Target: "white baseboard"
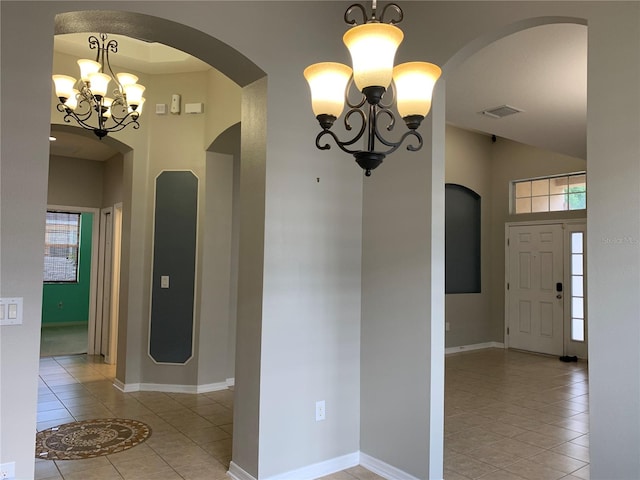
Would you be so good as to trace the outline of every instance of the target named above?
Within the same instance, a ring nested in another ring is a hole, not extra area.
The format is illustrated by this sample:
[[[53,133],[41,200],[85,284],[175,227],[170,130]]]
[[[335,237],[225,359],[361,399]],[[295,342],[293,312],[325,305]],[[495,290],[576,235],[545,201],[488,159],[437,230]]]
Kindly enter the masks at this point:
[[[125,393],[135,392],[140,390],[140,384],[125,384],[119,380],[115,378],[113,386],[119,390]]]
[[[228,381],[201,385],[189,385],[167,384],[143,383],[133,383],[125,384],[116,378],[114,381],[114,386],[122,392],[127,393],[142,391],[146,391],[172,393],[180,393],[195,394],[206,393],[216,391],[225,390],[229,388]]]
[[[360,452],[360,465],[369,470],[389,480],[420,480],[412,475],[399,469],[380,460],[370,456],[364,453]]]
[[[498,342],[488,342],[484,343],[460,346],[445,348],[445,355],[462,352],[469,351],[484,349],[493,348],[499,348],[504,349],[505,347],[504,343]]]
[[[360,465],[374,473],[388,480],[419,480],[418,478],[391,465],[361,452],[356,452],[314,464],[298,469],[269,477],[264,480],[312,480]],[[234,480],[257,480],[232,461],[229,468],[227,475]]]
[[[360,455],[358,451],[353,453],[338,457],[325,461],[303,467],[298,469],[269,477],[265,480],[312,480],[359,465]]]
[[[216,391],[224,390],[228,389],[228,384],[225,380],[225,382],[220,382],[202,385],[195,386],[195,393],[206,393]]]
[[[228,378],[227,377],[226,382],[227,387],[231,387],[235,385],[235,378]]]
[[[232,461],[231,460],[228,472],[227,471],[227,476],[231,477],[234,480],[257,480],[253,476],[248,473]]]

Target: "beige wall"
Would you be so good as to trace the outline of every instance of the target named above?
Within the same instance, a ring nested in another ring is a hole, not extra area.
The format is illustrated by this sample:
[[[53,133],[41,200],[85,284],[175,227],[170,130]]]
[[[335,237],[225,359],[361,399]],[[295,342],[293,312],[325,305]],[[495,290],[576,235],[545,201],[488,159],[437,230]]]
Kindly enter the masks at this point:
[[[105,208],[121,202],[123,197],[122,187],[123,175],[123,154],[117,154],[105,161],[97,161],[85,159],[55,156],[49,156],[48,199],[48,205],[100,208]]]
[[[117,154],[104,162],[103,183],[103,202],[102,206],[105,208],[123,202],[123,165],[124,159],[122,154]]]
[[[104,162],[65,157],[51,156],[49,161],[48,193],[47,198],[49,205],[101,208],[103,203]]]

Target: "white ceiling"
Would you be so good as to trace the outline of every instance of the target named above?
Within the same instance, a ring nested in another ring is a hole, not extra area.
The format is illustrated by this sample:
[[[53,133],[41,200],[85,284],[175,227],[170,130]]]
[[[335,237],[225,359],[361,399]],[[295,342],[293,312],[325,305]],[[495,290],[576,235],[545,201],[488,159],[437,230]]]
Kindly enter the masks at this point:
[[[586,159],[587,26],[572,24],[552,24],[533,28],[513,34],[495,42],[481,50],[464,62],[447,80],[446,92],[447,100],[447,122],[466,129],[492,134],[551,151]],[[508,105],[524,111],[501,119],[494,119],[479,112],[503,105]]]
[[[447,79],[447,122],[459,127],[513,140],[544,149],[586,159],[586,127],[587,27],[573,24],[555,24],[536,27],[513,34],[495,42],[476,53],[457,68]],[[163,45],[143,42],[125,37],[110,35],[119,41],[119,51],[111,57],[111,62],[122,70],[127,68],[151,74],[204,71],[212,67],[184,53]],[[51,144],[51,154],[98,160],[105,160],[117,152],[98,140],[65,133]],[[88,50],[87,34],[56,35],[55,50],[83,58],[92,58],[93,51]],[[489,117],[479,112],[506,104],[524,112],[499,119]]]

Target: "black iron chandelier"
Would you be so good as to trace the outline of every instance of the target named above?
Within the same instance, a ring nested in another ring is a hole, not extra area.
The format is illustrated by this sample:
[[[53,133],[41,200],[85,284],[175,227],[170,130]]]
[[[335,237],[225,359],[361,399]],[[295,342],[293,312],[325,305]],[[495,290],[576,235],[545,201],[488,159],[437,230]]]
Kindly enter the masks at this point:
[[[423,139],[417,129],[430,110],[433,88],[441,73],[441,69],[436,65],[425,62],[411,62],[393,66],[395,53],[403,38],[403,32],[395,25],[403,20],[403,10],[395,3],[387,4],[378,19],[376,11],[376,0],[372,0],[372,15],[367,19],[366,9],[360,4],[353,4],[345,11],[344,21],[352,27],[343,35],[343,41],[350,51],[353,67],[333,62],[325,62],[312,65],[305,69],[304,75],[310,85],[313,111],[322,129],[316,138],[316,147],[322,150],[330,149],[329,143],[321,143],[321,139],[327,135],[333,138],[337,146],[346,153],[352,154],[367,176],[371,176],[371,171],[381,164],[385,157],[399,148],[409,136],[414,138],[414,143],[408,143],[407,150],[416,151],[422,147]],[[345,103],[349,109],[344,118],[344,124],[347,131],[353,130],[352,117],[359,118],[360,127],[351,139],[342,142],[330,128],[343,112]],[[386,123],[386,131],[392,131],[397,120],[392,109],[394,105],[408,128],[397,142],[384,138],[379,128],[381,122]],[[354,83],[361,95],[359,101],[351,102],[349,93]],[[363,24],[358,25],[352,14],[358,10],[362,13]],[[353,146],[362,139],[365,148],[359,149]],[[384,18],[389,12],[394,16],[386,24]]]
[[[74,77],[63,75],[53,75],[56,93],[60,102],[57,106],[58,111],[65,114],[64,121],[70,124],[73,119],[81,127],[92,131],[101,139],[111,132],[117,132],[130,125],[135,129],[139,128],[138,120],[145,100],[143,94],[145,87],[137,83],[139,77],[128,73],[114,73],[109,60],[109,53],[117,53],[119,43],[113,39],[108,40],[106,34],[101,33],[98,38],[94,35],[88,36],[89,48],[96,51],[96,60],[81,59],[77,61],[82,76],[78,82]],[[110,80],[115,80],[116,86],[108,97]]]

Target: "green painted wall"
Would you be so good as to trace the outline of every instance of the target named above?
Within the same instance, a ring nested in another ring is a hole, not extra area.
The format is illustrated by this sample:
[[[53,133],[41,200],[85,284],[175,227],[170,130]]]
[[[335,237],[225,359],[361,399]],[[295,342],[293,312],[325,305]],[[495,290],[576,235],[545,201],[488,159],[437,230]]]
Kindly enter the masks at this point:
[[[93,213],[81,213],[80,239],[79,268],[79,282],[74,284],[56,283],[45,283],[43,287],[43,298],[42,325],[49,325],[72,322],[88,322],[89,316],[90,277],[91,267]]]

